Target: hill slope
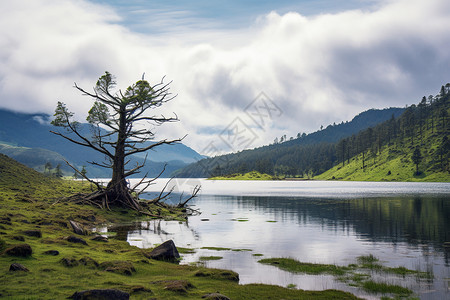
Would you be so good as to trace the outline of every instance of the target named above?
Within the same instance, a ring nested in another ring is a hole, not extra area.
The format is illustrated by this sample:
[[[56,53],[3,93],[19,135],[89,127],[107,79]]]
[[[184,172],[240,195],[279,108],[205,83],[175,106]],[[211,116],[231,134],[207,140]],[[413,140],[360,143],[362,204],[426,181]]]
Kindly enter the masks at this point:
[[[274,144],[250,150],[245,150],[241,152],[205,159],[190,165],[174,173],[175,177],[208,177],[226,175],[236,173],[246,173],[252,171],[256,171],[273,175],[291,175],[289,176],[303,175],[308,173],[317,174],[325,171],[333,166],[337,159],[335,155],[335,148],[334,143],[345,137],[349,136],[369,127],[398,116],[405,110],[401,108],[387,108],[389,109],[377,110],[373,109],[362,113],[355,117],[352,121],[335,125],[331,125],[324,129],[283,143]]]
[[[340,163],[329,170],[315,177],[317,179],[388,181],[450,181],[450,170],[449,166],[450,146],[449,134],[450,130],[450,123],[447,118],[450,113],[450,84],[447,88],[441,89],[441,93],[433,98],[429,98],[430,102],[424,97],[421,102],[408,108],[400,118],[387,121],[372,129],[364,131],[350,139],[341,140],[336,147]],[[413,156],[415,152],[420,154],[418,160],[414,162]]]

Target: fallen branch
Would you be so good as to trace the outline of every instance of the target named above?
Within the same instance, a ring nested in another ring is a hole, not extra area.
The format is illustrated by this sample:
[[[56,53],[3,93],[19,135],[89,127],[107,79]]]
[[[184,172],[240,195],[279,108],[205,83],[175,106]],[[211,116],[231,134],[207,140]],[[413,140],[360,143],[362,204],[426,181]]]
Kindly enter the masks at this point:
[[[184,202],[180,202],[177,207],[182,208],[183,206],[184,208],[187,203],[187,202],[196,197],[200,190],[201,190],[201,186],[197,185],[194,188],[194,189],[190,197],[187,198]]]

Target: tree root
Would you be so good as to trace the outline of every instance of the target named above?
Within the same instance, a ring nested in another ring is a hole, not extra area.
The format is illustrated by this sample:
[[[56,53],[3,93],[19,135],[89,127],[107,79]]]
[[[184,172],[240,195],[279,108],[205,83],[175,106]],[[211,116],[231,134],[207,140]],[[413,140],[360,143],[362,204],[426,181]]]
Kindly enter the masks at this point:
[[[163,216],[160,209],[157,209],[158,214],[156,214],[152,211],[150,211],[150,206],[163,208],[167,210],[171,213],[176,213],[182,211],[188,215],[198,214],[200,212],[187,207],[185,206],[191,199],[195,198],[200,190],[200,187],[195,187],[193,193],[185,200],[176,205],[170,205],[162,201],[168,198],[172,191],[165,194],[161,193],[157,198],[150,200],[141,200],[131,194],[130,190],[123,190],[118,193],[115,189],[102,188],[90,193],[78,193],[62,199],[58,199],[57,202],[64,201],[82,205],[88,205],[104,209],[111,210],[111,207],[121,207],[137,211],[139,213],[148,216],[158,218],[163,218]]]

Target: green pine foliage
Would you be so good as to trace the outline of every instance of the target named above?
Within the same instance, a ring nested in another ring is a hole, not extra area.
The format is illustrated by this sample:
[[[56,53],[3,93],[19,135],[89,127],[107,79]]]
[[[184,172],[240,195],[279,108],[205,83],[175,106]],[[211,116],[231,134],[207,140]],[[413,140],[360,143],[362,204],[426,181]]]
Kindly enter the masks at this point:
[[[450,170],[449,166],[450,146],[448,137],[450,130],[448,115],[450,108],[450,84],[446,84],[438,95],[423,98],[419,105],[412,105],[398,118],[394,118],[375,127],[361,132],[349,138],[341,140],[336,146],[337,156],[339,160],[338,164],[331,169],[315,177],[315,179],[326,180],[396,181],[441,181],[446,182],[450,181]]]

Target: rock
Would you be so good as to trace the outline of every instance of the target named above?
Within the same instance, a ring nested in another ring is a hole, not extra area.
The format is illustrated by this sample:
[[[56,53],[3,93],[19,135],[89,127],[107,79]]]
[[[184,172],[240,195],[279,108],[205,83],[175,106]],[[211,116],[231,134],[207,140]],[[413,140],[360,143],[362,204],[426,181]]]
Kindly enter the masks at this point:
[[[28,236],[40,238],[42,237],[42,234],[40,230],[27,230],[29,231],[25,231],[24,234]]]
[[[104,242],[108,242],[108,238],[100,235],[98,235],[92,238],[91,239],[91,240]]]
[[[11,218],[9,217],[3,217],[1,218],[0,219],[0,223],[3,224],[8,225],[12,225],[11,220]]]
[[[136,271],[132,263],[128,261],[106,261],[108,262],[104,262],[99,265],[99,268],[109,272],[111,272],[124,275],[132,275],[132,273]]]
[[[79,216],[80,218],[90,222],[94,222],[96,221],[96,217],[93,215],[89,215],[85,216]]]
[[[201,297],[205,299],[220,300],[229,300],[231,299],[226,296],[219,293],[211,293],[209,294],[204,295]]]
[[[22,236],[13,236],[12,239],[19,241],[25,241],[25,238]]]
[[[17,263],[14,263],[10,265],[9,271],[22,271],[29,272],[29,271],[26,267],[21,264]]]
[[[165,286],[165,289],[175,292],[182,293],[187,293],[187,290],[194,287],[191,283],[186,280],[174,280],[172,281],[168,281]]]
[[[48,255],[56,256],[59,255],[59,251],[55,250],[50,250],[43,252],[43,254]]]
[[[88,231],[85,229],[84,229],[82,225],[72,220],[69,220],[69,222],[72,227],[72,228],[76,234],[83,235],[88,235]]]
[[[99,265],[95,260],[89,257],[84,257],[79,260],[79,262],[80,264],[92,269],[96,269]]]
[[[32,254],[32,249],[30,245],[26,244],[19,244],[21,245],[16,245],[5,250],[5,254],[12,256],[19,256],[24,257],[31,256]]]
[[[180,256],[176,247],[173,241],[172,240],[168,240],[154,249],[149,253],[144,255],[147,257],[151,259],[167,261],[171,261],[173,262],[178,260],[176,259],[180,258]]]
[[[131,289],[131,293],[143,292],[152,293],[151,289],[146,288],[143,286],[131,286],[130,289]]]
[[[86,245],[88,245],[86,241],[81,238],[79,238],[74,236],[70,236],[67,238],[67,242],[68,241],[72,243],[80,243]]]
[[[65,266],[68,267],[74,267],[79,265],[79,262],[74,258],[62,258],[60,262]]]
[[[130,296],[128,293],[115,289],[95,289],[93,290],[88,290],[77,292],[76,292],[68,299],[81,300],[108,300],[112,299],[117,300],[128,300]]]

